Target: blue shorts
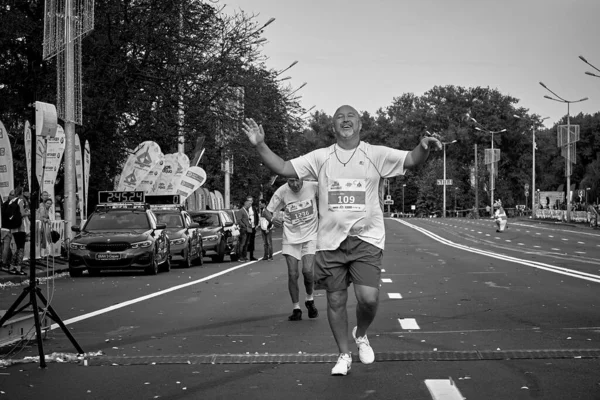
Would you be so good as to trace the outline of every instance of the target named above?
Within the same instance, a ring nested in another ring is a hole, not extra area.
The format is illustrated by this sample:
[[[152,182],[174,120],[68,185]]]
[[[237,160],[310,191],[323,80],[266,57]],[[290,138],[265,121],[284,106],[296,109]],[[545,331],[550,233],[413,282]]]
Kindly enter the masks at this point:
[[[381,249],[354,236],[348,236],[340,245],[336,250],[317,251],[315,256],[314,279],[316,290],[325,290],[329,292],[333,292],[347,289],[351,283],[377,288],[380,286],[381,268],[383,253]]]

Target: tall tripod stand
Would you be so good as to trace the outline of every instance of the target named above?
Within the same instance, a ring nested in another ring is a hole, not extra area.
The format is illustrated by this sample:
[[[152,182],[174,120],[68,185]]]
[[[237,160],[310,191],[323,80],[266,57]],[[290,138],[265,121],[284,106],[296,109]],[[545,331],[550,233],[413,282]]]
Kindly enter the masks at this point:
[[[43,295],[37,284],[35,273],[35,234],[36,230],[35,217],[35,207],[31,207],[31,213],[30,220],[32,221],[30,238],[30,251],[29,262],[30,266],[29,285],[23,289],[21,294],[0,319],[0,327],[16,314],[30,307],[30,305],[33,312],[38,350],[40,361],[40,367],[45,369],[46,365],[41,332],[41,324],[39,315],[40,311],[47,310],[47,315],[55,322],[59,325],[62,330],[72,343],[79,354],[83,354],[84,352],[62,321],[56,312]],[[31,128],[31,175],[29,178],[33,187],[36,180],[36,149],[37,139],[35,134],[36,128],[34,124]],[[36,121],[35,104],[31,106],[33,110],[33,121]],[[20,305],[28,296],[29,300],[26,304]],[[38,301],[38,297],[45,308],[41,307]]]

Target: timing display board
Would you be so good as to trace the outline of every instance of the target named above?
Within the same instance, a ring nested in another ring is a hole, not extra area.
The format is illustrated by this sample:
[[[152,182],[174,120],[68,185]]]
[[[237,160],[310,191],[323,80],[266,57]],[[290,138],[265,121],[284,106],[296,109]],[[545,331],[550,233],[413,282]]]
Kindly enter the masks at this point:
[[[99,204],[127,203],[145,203],[145,193],[142,191],[101,191],[98,193],[99,199]]]

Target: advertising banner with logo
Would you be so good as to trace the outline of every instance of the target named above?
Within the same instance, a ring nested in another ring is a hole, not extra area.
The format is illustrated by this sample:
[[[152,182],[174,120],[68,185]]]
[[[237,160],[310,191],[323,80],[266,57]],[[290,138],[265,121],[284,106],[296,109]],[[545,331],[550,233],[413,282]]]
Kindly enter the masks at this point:
[[[41,187],[43,179],[43,170],[45,162],[46,148],[46,140],[44,136],[36,136],[36,175],[38,183]],[[27,180],[30,193],[32,191],[31,184],[31,164],[32,160],[31,155],[31,144],[32,138],[31,127],[28,121],[25,121],[24,135],[25,143],[25,148],[27,171]]]
[[[196,193],[197,201],[197,206],[198,206],[197,210],[205,210],[206,208],[206,201],[204,191],[201,187],[200,189],[196,190],[195,195]]]
[[[177,159],[175,154],[165,154],[164,157],[164,165],[162,171],[158,176],[152,194],[175,194],[174,177],[176,170],[177,172],[178,164]]]
[[[88,141],[86,140],[84,148],[84,186],[85,190],[84,197],[84,215],[87,219],[89,191],[89,183],[90,171],[91,159],[90,146]]]
[[[10,191],[14,189],[14,167],[11,147],[7,131],[0,120],[0,193],[3,201],[7,199]]]
[[[56,180],[61,163],[66,144],[65,141],[65,134],[62,126],[58,125],[55,137],[47,137],[46,142],[46,146],[45,161],[43,171],[42,191],[47,191],[51,199],[55,200],[55,186]],[[51,215],[55,214],[54,204]]]
[[[75,163],[76,183],[77,187],[76,194],[76,210],[79,211],[80,217],[82,221],[85,219],[83,213],[84,211],[82,203],[83,202],[84,186],[84,180],[83,161],[81,144],[79,136],[76,133],[75,138]]]
[[[174,181],[174,186],[175,190],[179,185],[179,182],[182,177],[184,173],[190,166],[190,160],[185,154],[181,153],[175,153],[174,155],[177,161],[177,168],[175,173],[173,177]]]
[[[27,177],[28,187],[30,194],[32,190],[31,173],[31,159],[32,161],[31,152],[31,147],[32,141],[31,130],[29,122],[25,120],[24,131],[24,144],[26,160]],[[37,168],[37,163],[36,166]]]
[[[215,210],[218,209],[218,206],[216,197],[214,193],[214,192],[210,191],[209,194],[210,202],[209,202],[211,210]]]
[[[136,147],[133,153],[126,162],[121,174],[117,190],[124,191],[133,191],[140,184],[143,179],[154,167],[158,161],[162,153],[158,144],[152,141],[145,141]]]
[[[165,161],[164,162],[165,156],[161,153],[158,158],[156,164],[142,180],[135,190],[139,191],[143,191],[147,194],[153,193],[153,190],[158,179],[163,170]]]
[[[211,203],[210,192],[208,188],[204,187],[202,189],[204,196],[204,209],[209,210],[207,209],[211,209]]]
[[[179,194],[181,196],[182,202],[186,199],[206,182],[206,172],[200,167],[194,166],[186,169],[182,176],[176,189],[176,194]]]

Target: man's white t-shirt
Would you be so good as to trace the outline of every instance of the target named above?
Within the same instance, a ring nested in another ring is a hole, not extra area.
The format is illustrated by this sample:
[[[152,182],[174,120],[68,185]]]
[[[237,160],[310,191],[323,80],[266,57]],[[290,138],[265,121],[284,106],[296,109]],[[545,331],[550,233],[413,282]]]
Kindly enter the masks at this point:
[[[383,179],[404,174],[404,163],[408,152],[387,147],[371,145],[361,141],[356,150],[344,150],[336,145],[316,150],[303,156],[290,160],[299,178],[304,179],[317,179],[319,183],[319,224],[317,250],[335,250],[347,236],[355,236],[379,248],[384,249],[385,233],[383,214]]]
[[[303,186],[298,192],[294,192],[287,183],[276,190],[266,209],[272,214],[283,209],[289,222],[283,224],[283,244],[297,244],[306,242],[317,239],[318,223],[318,210],[317,206],[318,186],[317,182],[303,182]]]

